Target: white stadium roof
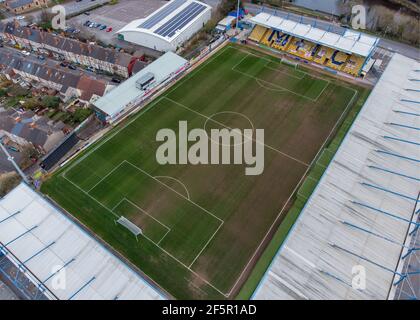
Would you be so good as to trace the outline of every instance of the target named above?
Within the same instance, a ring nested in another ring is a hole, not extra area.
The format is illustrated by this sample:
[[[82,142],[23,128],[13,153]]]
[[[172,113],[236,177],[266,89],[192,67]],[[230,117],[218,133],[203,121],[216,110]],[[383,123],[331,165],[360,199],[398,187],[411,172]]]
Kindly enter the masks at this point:
[[[278,252],[254,294],[253,299],[392,299],[393,283],[402,277],[398,265],[401,255],[407,248],[404,244],[409,230],[417,226],[414,210],[420,189],[420,85],[420,62],[395,54],[359,114],[312,195],[306,204],[288,237]],[[356,290],[352,288],[352,267],[362,265],[366,271],[366,290]]]
[[[281,17],[262,12],[249,19],[250,22],[269,28],[279,30],[285,33],[329,47],[351,54],[356,54],[365,57],[369,56],[379,41],[379,38],[367,35],[363,33],[348,29],[342,34],[337,33],[324,30],[311,25],[302,23],[287,19],[287,17]]]
[[[146,92],[137,88],[136,81],[149,73],[153,73],[155,80],[155,85],[158,85],[187,64],[188,61],[172,52],[167,52],[158,59],[153,62],[125,81],[105,95],[94,102],[95,107],[107,114],[112,118],[119,114],[126,106],[142,98]]]
[[[126,300],[137,299],[164,299],[165,297],[130,268],[51,204],[25,184],[22,183],[0,200],[0,242],[31,271],[58,299],[80,299],[84,300],[101,299],[107,300],[120,299]],[[65,265],[65,287],[53,288],[55,272]]]
[[[132,21],[117,32],[117,33],[122,34],[129,32],[135,32],[141,34],[150,35],[160,39],[168,43],[172,43],[182,32],[190,27],[194,22],[198,20],[204,15],[210,15],[211,7],[204,3],[194,0],[172,0],[145,18]]]

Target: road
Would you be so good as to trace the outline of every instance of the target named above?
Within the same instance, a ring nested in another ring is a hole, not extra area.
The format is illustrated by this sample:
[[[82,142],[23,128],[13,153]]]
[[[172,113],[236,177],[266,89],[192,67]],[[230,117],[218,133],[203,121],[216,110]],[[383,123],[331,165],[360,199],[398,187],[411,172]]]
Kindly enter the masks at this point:
[[[312,24],[316,23],[316,27],[326,30],[330,29],[335,32],[343,33],[346,29],[342,27],[337,23],[326,21],[311,17],[303,17],[299,15],[278,9],[274,9],[266,7],[264,7],[264,12],[276,15],[282,17],[287,17],[292,20],[308,24]],[[392,52],[396,52],[406,56],[413,59],[420,60],[420,49],[406,44],[391,40],[381,38],[377,46]],[[245,3],[245,7],[248,11],[254,15],[260,13],[262,6],[248,3]]]

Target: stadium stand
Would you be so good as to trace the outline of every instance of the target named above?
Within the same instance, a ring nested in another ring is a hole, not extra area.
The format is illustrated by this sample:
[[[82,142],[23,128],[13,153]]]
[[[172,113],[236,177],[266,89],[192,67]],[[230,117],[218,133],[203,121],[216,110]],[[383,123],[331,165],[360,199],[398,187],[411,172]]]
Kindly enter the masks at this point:
[[[257,24],[248,38],[254,41],[259,42],[267,31],[267,28],[258,25]]]
[[[314,190],[304,196],[306,203],[285,241],[280,247],[252,297],[259,300],[282,300],[295,299],[318,300],[355,300],[418,299],[420,295],[418,276],[420,272],[420,264],[416,263],[418,250],[420,201],[419,186],[419,120],[420,90],[417,84],[420,80],[420,62],[395,53],[381,77],[357,116]]]
[[[283,51],[300,58],[317,63],[331,69],[345,72],[356,77],[360,76],[364,65],[368,62],[379,40],[378,38],[370,36],[351,30],[340,31],[336,30],[323,30],[311,25],[295,21],[289,20],[288,17],[281,17],[262,12],[248,21],[256,25],[248,38],[253,41],[280,51]]]
[[[165,293],[135,271],[123,260],[85,229],[63,212],[46,198],[24,183],[21,183],[0,200],[0,275],[6,276],[9,281],[24,298],[35,300],[159,300],[167,298]]]
[[[279,32],[279,35],[275,42],[273,43],[272,47],[278,50],[283,50],[283,51],[287,50],[287,49],[293,38],[293,37],[287,34]]]

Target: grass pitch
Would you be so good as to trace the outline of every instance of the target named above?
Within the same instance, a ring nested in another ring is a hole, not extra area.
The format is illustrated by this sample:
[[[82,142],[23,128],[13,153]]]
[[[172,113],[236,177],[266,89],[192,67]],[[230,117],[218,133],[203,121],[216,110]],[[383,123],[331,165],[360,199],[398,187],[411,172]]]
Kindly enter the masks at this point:
[[[115,129],[101,141],[87,150],[76,159],[57,172],[43,184],[42,190],[137,266],[147,275],[174,297],[188,299],[196,298],[210,299],[230,297],[237,292],[270,235],[287,212],[297,188],[310,168],[311,163],[360,96],[357,91],[331,78],[311,75],[300,69],[283,64],[277,59],[242,47],[230,45],[222,49],[202,65],[184,78],[139,113]],[[243,165],[159,165],[154,156],[160,143],[156,142],[156,134],[159,129],[170,128],[177,131],[179,121],[188,121],[188,128],[252,128],[265,129],[265,170],[260,176],[245,176]],[[130,232],[114,222],[122,215],[143,229],[143,233],[138,242]]]

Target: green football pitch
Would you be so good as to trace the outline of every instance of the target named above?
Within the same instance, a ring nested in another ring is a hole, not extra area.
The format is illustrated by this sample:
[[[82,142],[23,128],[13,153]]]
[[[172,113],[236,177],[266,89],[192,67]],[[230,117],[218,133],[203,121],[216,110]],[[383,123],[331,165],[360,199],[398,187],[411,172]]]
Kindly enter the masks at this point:
[[[158,285],[176,298],[195,299],[231,298],[235,295],[291,204],[295,193],[317,155],[334,133],[346,115],[359,98],[359,92],[343,82],[282,63],[279,59],[237,45],[227,45],[135,115],[124,121],[103,138],[55,173],[41,186],[44,192],[140,269]],[[207,131],[214,128],[264,129],[265,170],[261,175],[247,176],[244,172],[245,165],[160,165],[156,159],[156,151],[161,143],[156,141],[156,133],[164,127],[177,131],[179,121],[187,121],[189,129],[203,128]],[[142,229],[143,233],[137,238],[127,229],[115,221],[124,217]]]

